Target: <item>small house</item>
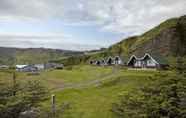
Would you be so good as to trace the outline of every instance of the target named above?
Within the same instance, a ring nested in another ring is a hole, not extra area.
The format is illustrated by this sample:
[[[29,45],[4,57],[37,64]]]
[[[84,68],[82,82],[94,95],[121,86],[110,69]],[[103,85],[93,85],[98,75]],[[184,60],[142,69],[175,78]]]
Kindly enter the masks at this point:
[[[16,71],[20,71],[25,67],[28,65],[16,65]]]
[[[96,63],[97,66],[101,66],[101,61],[99,60],[97,60]]]
[[[35,68],[36,66],[38,70],[44,70],[44,64],[34,64]]]
[[[113,63],[115,65],[122,65],[123,63],[122,59],[118,56],[116,56],[115,58],[114,56]]]
[[[48,70],[49,69],[63,69],[64,67],[64,65],[63,64],[53,63],[48,63],[44,64],[44,69]]]
[[[101,65],[104,66],[106,65],[106,63],[104,59],[101,59]]]
[[[64,67],[64,65],[62,64],[56,64],[55,69],[63,69]]]
[[[88,63],[92,65],[94,64],[94,60],[92,60]]]
[[[113,61],[112,57],[109,57],[106,62],[106,65],[112,65],[114,61]]]
[[[143,57],[139,58],[134,55],[132,55],[127,63],[128,66],[134,68],[152,68],[154,69],[165,68],[169,65],[168,64],[164,58],[160,56],[156,57],[158,56],[153,57],[148,53],[146,53]]]

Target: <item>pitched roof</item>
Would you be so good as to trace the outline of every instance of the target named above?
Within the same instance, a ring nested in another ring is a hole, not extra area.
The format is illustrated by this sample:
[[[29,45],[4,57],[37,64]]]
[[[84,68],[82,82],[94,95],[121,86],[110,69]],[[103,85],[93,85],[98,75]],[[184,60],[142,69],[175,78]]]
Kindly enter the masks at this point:
[[[159,64],[166,65],[168,64],[168,60],[164,57],[160,55],[156,54],[158,55],[151,55],[153,59],[154,58]]]
[[[145,53],[143,57],[140,57],[140,58],[135,55],[132,55],[128,61],[127,64],[131,61],[132,58],[135,58],[137,60],[142,60],[147,56],[148,56],[153,59],[156,63],[164,65],[167,65],[168,64],[168,60],[166,60],[166,58],[160,55],[156,54]]]

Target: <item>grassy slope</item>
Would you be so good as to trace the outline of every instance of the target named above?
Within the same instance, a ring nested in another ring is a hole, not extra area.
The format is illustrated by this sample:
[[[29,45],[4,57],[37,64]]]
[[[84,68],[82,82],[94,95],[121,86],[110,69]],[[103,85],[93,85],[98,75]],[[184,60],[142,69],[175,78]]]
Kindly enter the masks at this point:
[[[97,87],[90,87],[86,89],[69,89],[56,93],[57,95],[57,103],[66,102],[70,103],[71,105],[71,109],[67,111],[64,115],[64,118],[99,118],[114,118],[113,113],[112,115],[111,108],[113,102],[114,104],[114,101],[117,101],[118,95],[122,93],[123,92],[130,92],[131,89],[137,88],[144,85],[146,83],[148,83],[148,77],[152,75],[153,74],[147,74],[147,72],[126,71],[122,71],[119,75],[119,73],[103,84]],[[133,74],[135,73],[136,75]]]
[[[110,52],[114,53],[118,53],[120,49],[121,55],[131,55],[132,51],[136,49],[137,49],[137,47],[144,45],[142,44],[151,40],[162,32],[163,30],[176,26],[178,19],[176,18],[173,19],[170,19],[162,23],[156,27],[145,33],[140,36],[132,37],[124,40],[119,43],[116,44],[110,47]]]
[[[107,78],[106,80],[100,81],[98,86],[92,85],[86,88],[79,88],[59,90],[51,93],[55,93],[57,97],[57,104],[61,106],[61,103],[66,102],[70,103],[71,109],[67,110],[64,114],[63,118],[112,118],[114,117],[111,111],[110,111],[112,103],[117,100],[119,94],[123,92],[128,92],[132,89],[140,87],[148,83],[149,79],[148,78],[158,72],[155,71],[131,71],[133,70],[128,71],[124,69],[108,67],[104,68],[102,67],[88,66],[83,65],[79,66],[75,66],[71,68],[68,68],[64,70],[57,70],[53,71],[43,72],[38,76],[29,76],[23,73],[17,73],[17,80],[21,81],[34,80],[39,80],[43,83],[49,88],[57,87],[58,88],[62,87],[65,84],[77,84],[100,79]],[[11,82],[11,74],[0,72],[0,82],[7,81]],[[44,108],[50,109],[50,101],[46,101],[44,104]]]
[[[63,53],[59,53],[56,51],[52,50],[36,49],[38,50],[34,49],[28,49],[26,50],[17,50],[16,53],[16,63],[20,64],[35,63],[45,63],[51,60],[59,59],[65,56]]]
[[[59,87],[65,84],[77,84],[83,81],[85,82],[86,81],[94,80],[102,75],[108,74],[112,72],[112,69],[109,67],[104,69],[96,67],[84,66],[83,67],[79,66],[73,66],[75,67],[68,68],[64,70],[57,70],[47,71],[41,72],[39,76],[31,75],[29,75],[25,73],[18,73],[16,74],[18,82],[19,81],[35,80],[39,80],[42,82],[46,85],[50,87]],[[0,72],[0,80],[5,81],[10,80],[10,82],[12,78],[12,74],[10,73],[9,73]]]
[[[0,47],[0,64],[14,65],[15,64],[21,64],[44,63],[52,60],[56,60],[65,58],[69,57],[73,55],[74,56],[78,56],[83,54],[83,52],[72,51],[64,50],[49,49],[41,48],[28,48],[24,49],[14,48],[6,48]]]

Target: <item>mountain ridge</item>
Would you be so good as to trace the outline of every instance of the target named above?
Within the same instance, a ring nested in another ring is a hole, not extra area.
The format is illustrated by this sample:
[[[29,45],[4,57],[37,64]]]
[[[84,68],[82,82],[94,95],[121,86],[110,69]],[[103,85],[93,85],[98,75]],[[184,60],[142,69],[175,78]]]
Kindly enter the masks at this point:
[[[20,48],[4,47],[0,47],[0,64],[6,64],[10,65],[19,64],[24,64],[41,63],[45,63],[50,61],[53,60],[59,59],[66,58],[73,55],[80,55],[85,53],[83,52],[78,51],[64,50],[59,49],[41,48]]]

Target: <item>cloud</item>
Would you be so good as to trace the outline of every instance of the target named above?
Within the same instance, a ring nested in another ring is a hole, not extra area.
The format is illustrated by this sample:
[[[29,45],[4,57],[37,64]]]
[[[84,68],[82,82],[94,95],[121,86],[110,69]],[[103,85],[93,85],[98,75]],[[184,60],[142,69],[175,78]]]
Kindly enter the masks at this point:
[[[92,45],[76,43],[73,43],[71,39],[70,40],[71,36],[67,36],[54,34],[50,35],[44,34],[40,35],[36,34],[0,34],[0,47],[12,47],[29,48],[36,48],[40,47],[45,48],[59,49],[72,50],[79,50],[77,51],[88,50],[99,49],[103,46],[97,45]]]
[[[33,20],[37,20],[41,22],[48,19],[59,20],[63,21],[67,25],[75,25],[79,26],[86,25],[97,25],[100,27],[100,31],[110,32],[115,33],[124,34],[125,37],[142,33],[157,25],[163,21],[167,19],[173,17],[177,17],[186,14],[186,0],[143,0],[0,0],[0,22],[9,22],[12,20],[21,20],[24,22]],[[21,38],[25,44],[33,43],[37,45],[38,43],[35,42],[34,39],[46,40],[47,43],[47,39],[59,41],[59,37],[41,36],[28,36],[24,37],[24,36],[19,37],[14,35],[15,37],[11,39],[15,39],[19,42]],[[60,39],[65,39],[64,37],[60,37]],[[12,38],[10,35],[8,39]],[[27,40],[31,38],[33,40]],[[100,47],[98,46],[92,46],[95,47]]]
[[[146,30],[158,24],[162,21],[168,18],[182,15],[186,13],[186,0],[142,0],[144,1],[136,0],[129,0],[131,1],[125,0],[54,0],[21,0],[23,1],[17,0],[0,0],[0,19],[31,19],[57,19],[72,23],[73,24],[86,24],[87,21],[90,24],[95,22],[102,25],[102,29],[105,30],[122,33],[132,33],[132,34],[144,32]]]

